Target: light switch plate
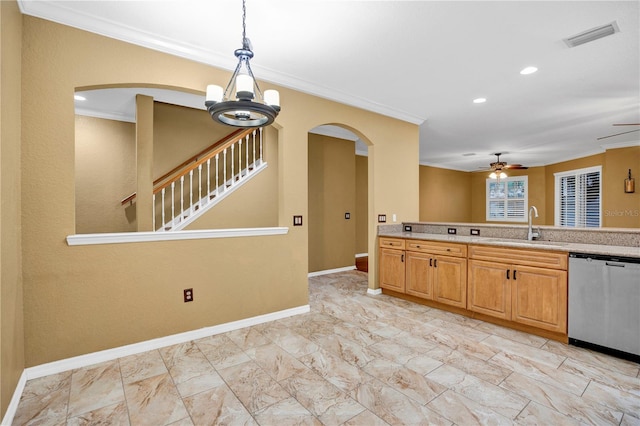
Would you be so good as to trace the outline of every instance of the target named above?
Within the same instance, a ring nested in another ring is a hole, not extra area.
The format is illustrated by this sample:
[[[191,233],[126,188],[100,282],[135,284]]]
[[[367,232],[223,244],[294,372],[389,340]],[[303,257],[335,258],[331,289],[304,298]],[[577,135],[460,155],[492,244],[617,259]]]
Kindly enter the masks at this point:
[[[378,222],[381,223],[386,223],[386,214],[379,214],[378,217]]]
[[[297,215],[293,216],[293,226],[302,226],[303,222],[302,215]]]

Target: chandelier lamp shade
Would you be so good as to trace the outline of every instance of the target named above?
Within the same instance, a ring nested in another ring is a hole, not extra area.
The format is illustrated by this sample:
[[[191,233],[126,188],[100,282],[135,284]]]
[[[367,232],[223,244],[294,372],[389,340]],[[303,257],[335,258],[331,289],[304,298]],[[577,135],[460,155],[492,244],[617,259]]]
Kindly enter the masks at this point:
[[[252,50],[250,41],[246,36],[246,11],[245,0],[243,0],[243,13],[242,20],[243,24],[242,47],[233,52],[238,59],[238,63],[228,84],[224,90],[218,85],[207,85],[205,105],[213,120],[219,123],[235,127],[246,128],[262,127],[272,124],[280,111],[279,93],[275,90],[266,90],[263,95],[258,85],[250,66],[250,61],[254,54]]]

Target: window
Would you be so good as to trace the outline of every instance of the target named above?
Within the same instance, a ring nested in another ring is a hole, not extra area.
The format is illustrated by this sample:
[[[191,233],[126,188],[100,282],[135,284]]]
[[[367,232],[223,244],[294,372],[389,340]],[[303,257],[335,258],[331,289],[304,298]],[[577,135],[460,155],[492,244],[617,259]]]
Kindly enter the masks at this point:
[[[601,227],[601,166],[595,167],[587,168],[554,174],[555,178],[555,225],[566,227]]]
[[[492,221],[525,222],[527,219],[526,214],[528,207],[528,176],[513,177],[505,178],[499,180],[487,179],[486,184],[486,221]]]

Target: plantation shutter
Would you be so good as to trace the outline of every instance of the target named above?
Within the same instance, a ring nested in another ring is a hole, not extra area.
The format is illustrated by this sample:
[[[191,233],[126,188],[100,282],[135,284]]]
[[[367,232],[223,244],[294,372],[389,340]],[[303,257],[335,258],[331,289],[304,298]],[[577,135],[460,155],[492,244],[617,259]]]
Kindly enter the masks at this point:
[[[557,203],[559,210],[558,221],[557,225],[567,227],[600,227],[601,196],[600,198],[601,184],[601,172],[599,168],[597,169],[587,169],[580,171],[563,173],[557,176],[557,187],[559,193]]]

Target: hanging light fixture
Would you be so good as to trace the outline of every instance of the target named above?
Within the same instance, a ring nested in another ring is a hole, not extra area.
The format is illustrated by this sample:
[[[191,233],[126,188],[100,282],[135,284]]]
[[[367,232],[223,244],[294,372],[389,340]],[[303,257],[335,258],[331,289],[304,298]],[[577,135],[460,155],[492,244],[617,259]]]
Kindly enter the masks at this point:
[[[235,127],[248,128],[260,127],[270,125],[275,119],[280,111],[279,94],[277,90],[267,90],[262,94],[250,66],[250,60],[253,56],[250,40],[246,36],[246,11],[245,0],[243,0],[242,33],[242,47],[234,52],[239,61],[231,78],[224,92],[221,86],[213,85],[207,85],[205,105],[213,120],[219,123]]]

